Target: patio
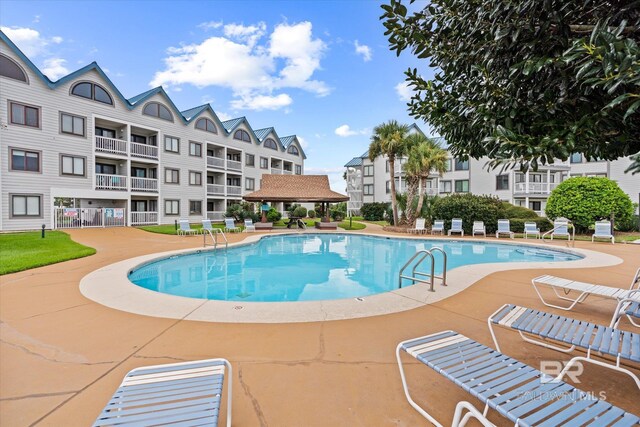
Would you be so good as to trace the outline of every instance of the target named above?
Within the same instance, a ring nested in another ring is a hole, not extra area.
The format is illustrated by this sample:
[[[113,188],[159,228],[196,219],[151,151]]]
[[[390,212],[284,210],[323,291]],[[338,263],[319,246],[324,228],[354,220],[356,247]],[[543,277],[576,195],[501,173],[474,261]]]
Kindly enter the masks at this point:
[[[99,251],[93,256],[1,277],[0,288],[0,425],[90,425],[128,370],[139,366],[216,357],[228,358],[233,366],[233,426],[317,426],[334,425],[357,426],[394,426],[429,425],[404,399],[394,353],[396,344],[402,340],[451,328],[489,346],[493,346],[485,319],[502,304],[509,303],[544,309],[530,285],[530,279],[541,274],[541,269],[495,272],[448,299],[404,312],[360,319],[288,324],[246,324],[212,323],[142,316],[107,308],[83,297],[77,286],[83,277],[95,269],[127,258],[169,250],[201,247],[203,239],[153,234],[130,228],[69,230],[73,239]],[[639,245],[576,242],[576,247],[605,252],[625,260],[620,266],[553,270],[554,275],[626,288],[638,265]],[[449,421],[456,401],[470,397],[429,369],[409,360],[409,381],[415,396],[432,408],[439,419]],[[640,414],[640,392],[625,375],[587,365],[578,388],[598,394],[604,391],[608,402]],[[522,343],[516,334],[500,331],[503,352],[537,368],[542,360],[565,360],[566,355]],[[614,304],[594,299],[568,314],[572,317],[608,324]],[[243,240],[246,234],[232,234],[229,241]],[[509,425],[501,418],[492,417],[500,425]],[[369,224],[366,231],[380,230]],[[566,242],[552,243],[563,248]]]

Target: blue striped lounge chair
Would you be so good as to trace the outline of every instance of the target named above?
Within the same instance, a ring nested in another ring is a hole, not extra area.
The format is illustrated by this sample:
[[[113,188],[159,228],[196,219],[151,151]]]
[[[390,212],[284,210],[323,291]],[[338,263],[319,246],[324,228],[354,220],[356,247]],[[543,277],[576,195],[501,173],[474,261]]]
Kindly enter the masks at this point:
[[[226,218],[224,219],[225,225],[225,231],[228,232],[240,232],[241,228],[235,225],[235,223],[233,218]]]
[[[596,221],[595,226],[594,234],[592,236],[592,244],[596,238],[601,239],[605,239],[610,240],[612,244],[615,244],[615,239],[612,233],[611,228],[611,221]]]
[[[435,220],[431,228],[431,233],[432,235],[439,231],[440,234],[444,234],[444,220]]]
[[[632,325],[640,328],[640,289],[630,290],[627,296],[619,301],[617,306],[610,326],[613,327],[617,327],[622,318],[626,317]]]
[[[197,361],[144,367],[135,369],[128,373],[93,425],[97,426],[136,426],[169,425],[193,426],[208,425],[214,426],[218,424],[225,374],[228,376],[226,426],[231,427],[232,386],[231,382],[232,374],[231,366],[226,359],[210,359]]]
[[[178,234],[185,235],[189,234],[190,235],[194,234],[198,234],[198,230],[190,228],[190,222],[186,219],[181,219],[178,221],[179,225]]]
[[[597,324],[510,304],[506,304],[488,318],[488,325],[497,350],[500,349],[493,326],[496,325],[518,331],[523,340],[530,343],[566,353],[579,349],[586,351],[586,356],[574,356],[565,366],[561,375],[569,371],[573,365],[579,362],[587,362],[619,371],[631,376],[640,390],[640,379],[632,371],[621,366],[621,361],[630,362],[640,367],[640,333],[629,332]],[[615,362],[610,362],[602,356],[611,356],[615,358]]]
[[[485,426],[494,426],[487,418],[488,409],[492,409],[518,426],[532,426],[536,425],[555,426],[561,425],[572,426],[594,425],[601,426],[635,426],[640,420],[638,416],[627,412],[559,380],[552,378],[529,366],[454,331],[446,331],[402,342],[397,346],[396,355],[405,394],[411,406],[433,424],[442,427],[441,423],[413,400],[409,391],[400,353],[405,352],[456,384],[484,404],[483,412],[467,401],[460,401],[456,406],[452,426],[463,426],[471,418],[475,418]]]
[[[462,238],[464,235],[464,231],[462,227],[463,223],[462,219],[457,218],[453,218],[455,219],[452,219],[452,225],[450,229],[448,230],[448,234],[450,237],[452,233],[457,233],[461,235]]]
[[[498,225],[496,233],[496,238],[500,238],[500,235],[507,234],[510,238],[514,239],[514,233],[510,228],[510,221],[507,219],[499,219],[498,221]]]

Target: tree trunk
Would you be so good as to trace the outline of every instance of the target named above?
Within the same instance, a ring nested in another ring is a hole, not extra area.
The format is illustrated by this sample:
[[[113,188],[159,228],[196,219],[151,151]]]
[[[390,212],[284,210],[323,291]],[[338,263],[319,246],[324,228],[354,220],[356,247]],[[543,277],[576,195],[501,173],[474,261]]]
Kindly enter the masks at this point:
[[[421,187],[419,191],[419,195],[418,204],[416,210],[416,216],[420,216],[424,202],[425,193],[426,191],[426,183],[427,179],[428,178],[424,177],[420,179]]]
[[[389,168],[391,180],[390,182],[391,200],[392,207],[393,213],[393,225],[396,226],[398,225],[398,215],[396,195],[395,178],[395,156],[391,155],[389,157]]]
[[[419,190],[418,187],[420,183],[420,178],[407,178],[407,183],[408,187],[407,192],[407,198],[406,207],[405,211],[407,220],[409,226],[413,226],[415,221],[418,216],[419,212],[413,209],[413,201],[415,198],[416,194]]]

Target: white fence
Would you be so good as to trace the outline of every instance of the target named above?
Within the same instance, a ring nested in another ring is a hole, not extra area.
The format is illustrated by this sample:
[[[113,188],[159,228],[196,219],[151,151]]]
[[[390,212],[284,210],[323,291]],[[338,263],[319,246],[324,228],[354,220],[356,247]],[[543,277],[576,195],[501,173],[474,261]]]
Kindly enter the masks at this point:
[[[95,141],[96,151],[101,152],[105,152],[115,154],[120,154],[127,155],[127,147],[128,141],[120,139],[117,139],[99,136],[95,136]]]
[[[158,212],[142,211],[137,211],[135,212],[131,212],[131,225],[139,225],[158,224]]]
[[[153,178],[133,177],[131,179],[131,191],[152,192],[158,192],[158,180]]]
[[[242,170],[242,166],[241,162],[227,159],[227,167],[228,169],[237,170]]]
[[[207,184],[207,194],[212,195],[224,195],[225,193],[225,187],[224,185],[216,184]]]
[[[126,209],[122,208],[64,208],[54,207],[54,229],[75,228],[106,227],[126,226]]]
[[[144,144],[133,142],[130,143],[131,156],[151,159],[158,160],[158,147],[156,146]]]
[[[122,175],[100,174],[95,174],[96,182],[96,189],[101,190],[120,190],[127,191],[127,176]]]
[[[225,162],[224,158],[217,157],[213,156],[207,156],[207,165],[211,167],[215,167],[224,168]]]

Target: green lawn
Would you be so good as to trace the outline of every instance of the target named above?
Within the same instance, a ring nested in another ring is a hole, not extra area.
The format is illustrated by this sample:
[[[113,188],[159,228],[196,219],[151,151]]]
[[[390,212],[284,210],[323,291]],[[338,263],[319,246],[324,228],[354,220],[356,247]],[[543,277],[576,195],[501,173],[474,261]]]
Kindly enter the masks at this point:
[[[41,231],[20,233],[0,234],[0,275],[21,271],[96,254],[96,249],[73,242],[68,234],[58,231],[47,231],[43,240],[41,236]]]
[[[173,235],[178,235],[174,224],[168,224],[166,225],[162,225],[142,226],[136,227],[149,232],[162,234]],[[224,223],[212,223],[212,227],[215,228],[224,229]],[[202,228],[202,224],[190,224],[191,228],[198,231]]]
[[[366,228],[366,225],[363,223],[354,221],[350,223],[350,221],[346,220],[339,223],[338,226],[339,227],[345,230],[360,230]]]

